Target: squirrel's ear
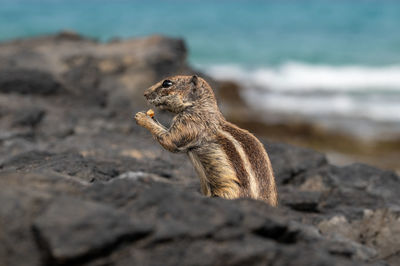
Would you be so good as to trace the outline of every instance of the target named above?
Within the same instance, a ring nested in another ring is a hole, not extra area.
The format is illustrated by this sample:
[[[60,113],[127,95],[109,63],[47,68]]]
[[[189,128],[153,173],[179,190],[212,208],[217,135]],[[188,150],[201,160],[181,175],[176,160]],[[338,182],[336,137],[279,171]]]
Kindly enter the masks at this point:
[[[198,85],[198,76],[197,75],[193,75],[190,81],[192,83],[196,86]]]
[[[199,93],[199,89],[198,85],[199,83],[199,79],[197,75],[193,75],[190,80],[190,84],[191,83],[194,85],[190,90],[189,96],[188,97],[190,101],[195,101],[197,98]]]

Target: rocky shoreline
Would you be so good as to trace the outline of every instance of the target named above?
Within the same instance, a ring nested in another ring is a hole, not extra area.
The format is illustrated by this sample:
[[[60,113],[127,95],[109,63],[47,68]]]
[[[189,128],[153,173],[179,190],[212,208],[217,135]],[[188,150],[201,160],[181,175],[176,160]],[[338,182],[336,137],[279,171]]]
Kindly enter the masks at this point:
[[[146,109],[142,94],[142,90],[167,75],[198,73],[187,64],[185,43],[181,40],[157,36],[102,44],[70,32],[0,44],[0,265],[279,265],[398,265],[400,261],[400,177],[392,171],[385,171],[363,164],[357,164],[341,167],[330,164],[325,155],[309,149],[263,140],[272,162],[277,180],[280,204],[279,208],[272,208],[261,202],[245,199],[231,201],[215,198],[205,198],[199,192],[199,183],[189,162],[184,155],[171,154],[161,149],[146,132],[134,124],[132,115],[137,111]],[[210,80],[216,90],[222,95],[223,84]],[[157,112],[157,116],[166,123],[171,116]]]

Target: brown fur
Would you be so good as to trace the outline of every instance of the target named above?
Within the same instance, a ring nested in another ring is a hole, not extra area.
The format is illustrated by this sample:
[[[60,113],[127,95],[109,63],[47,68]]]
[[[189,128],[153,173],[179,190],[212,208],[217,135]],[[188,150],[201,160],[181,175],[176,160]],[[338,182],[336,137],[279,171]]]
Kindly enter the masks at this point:
[[[248,192],[249,186],[249,182],[246,171],[245,171],[243,163],[240,156],[236,150],[234,145],[225,137],[221,135],[221,136],[216,137],[218,138],[218,143],[219,143],[226,154],[228,156],[230,164],[233,169],[235,169],[236,175],[240,183],[239,184],[241,189],[241,193],[240,193],[242,197],[248,197],[250,196]]]
[[[259,182],[260,191],[262,191],[261,196],[262,199],[269,202],[275,202],[271,205],[276,205],[277,203],[275,195],[277,194],[274,176],[273,177],[273,172],[268,155],[264,150],[263,145],[258,141],[259,140],[247,131],[241,129],[230,123],[227,123],[221,127],[228,132],[236,139],[243,144],[243,147],[248,157],[252,164],[255,171],[256,177]]]
[[[172,152],[187,152],[200,178],[202,194],[209,196],[216,196],[231,199],[241,197],[248,197],[263,200],[273,206],[277,206],[277,194],[273,172],[268,156],[262,144],[250,133],[226,121],[218,109],[216,100],[213,91],[206,81],[196,76],[175,76],[154,85],[145,91],[145,96],[150,103],[162,109],[167,110],[176,114],[170,128],[166,128],[143,112],[137,113],[135,117],[137,123],[149,130],[158,142],[166,149]]]

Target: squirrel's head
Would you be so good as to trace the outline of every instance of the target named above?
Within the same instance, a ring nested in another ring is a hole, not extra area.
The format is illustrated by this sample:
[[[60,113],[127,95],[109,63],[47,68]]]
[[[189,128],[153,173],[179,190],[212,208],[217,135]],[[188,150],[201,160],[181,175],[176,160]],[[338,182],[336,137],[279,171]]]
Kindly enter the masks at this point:
[[[215,100],[211,89],[203,79],[195,76],[176,76],[167,78],[155,84],[145,91],[144,95],[149,103],[161,109],[175,113],[179,113],[199,102],[199,100],[206,96]]]

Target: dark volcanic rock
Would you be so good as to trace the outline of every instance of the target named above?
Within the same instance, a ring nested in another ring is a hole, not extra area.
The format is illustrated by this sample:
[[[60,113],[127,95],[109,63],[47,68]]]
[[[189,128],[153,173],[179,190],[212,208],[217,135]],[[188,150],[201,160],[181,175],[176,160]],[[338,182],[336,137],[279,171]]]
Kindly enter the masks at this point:
[[[0,44],[0,104],[0,265],[295,265],[383,265],[387,262],[397,266],[400,262],[400,204],[398,195],[400,180],[398,175],[360,164],[343,167],[330,165],[323,154],[281,143],[264,142],[271,159],[278,185],[280,206],[274,209],[261,202],[247,199],[229,200],[203,197],[199,191],[199,182],[187,157],[163,151],[147,132],[134,124],[133,117],[135,111],[146,108],[142,95],[145,88],[168,75],[195,73],[186,63],[186,49],[182,40],[157,36],[132,40],[99,43],[73,33],[54,35]],[[170,122],[167,114],[157,111],[156,115],[165,123]],[[221,93],[227,93],[232,84],[226,84]]]
[[[11,170],[25,172],[51,170],[71,176],[78,176],[85,181],[106,180],[113,178],[119,174],[117,167],[117,165],[110,162],[95,162],[94,160],[85,158],[81,155],[76,153],[71,153],[51,154],[46,152],[30,151],[31,152],[24,153],[11,158],[7,161],[3,162],[0,166],[5,170]]]
[[[25,126],[34,127],[41,122],[45,114],[44,110],[40,108],[35,107],[33,108],[27,108],[20,110],[18,110],[15,114],[13,124],[17,126]]]
[[[88,102],[104,107],[107,103],[107,93],[99,87],[101,82],[102,74],[98,66],[99,62],[91,56],[85,57],[81,56],[77,58],[69,58],[66,62],[70,65],[69,69],[62,75],[65,81],[69,88],[80,98],[84,98]]]
[[[300,174],[310,170],[318,168],[322,166],[327,165],[327,159],[323,154],[313,151],[309,149],[297,147],[290,145],[282,143],[271,143],[264,140],[264,144],[268,153],[271,158],[271,162],[274,166],[274,170],[278,183],[285,184],[292,182],[292,179]]]
[[[30,232],[31,220],[32,215],[36,215],[46,200],[48,195],[45,193],[39,193],[36,191],[26,190],[16,187],[5,186],[1,179],[0,194],[0,265],[40,265],[41,261],[40,254],[40,250],[33,240]],[[0,177],[2,180],[3,176]]]
[[[123,41],[102,43],[87,39],[72,32],[65,32],[57,35],[46,36],[0,44],[0,92],[10,92],[40,94],[53,94],[65,87],[68,92],[75,96],[74,102],[85,102],[103,107],[108,106],[125,113],[129,107],[145,107],[143,99],[143,91],[148,87],[166,76],[178,74],[190,74],[195,72],[186,64],[187,51],[183,40],[159,36],[154,36]],[[14,69],[7,69],[11,65]]]
[[[38,245],[42,250],[45,261],[50,264],[65,264],[73,262],[77,263],[109,252],[118,245],[124,242],[134,242],[147,234],[151,231],[150,227],[143,223],[136,223],[127,215],[103,204],[99,204],[92,202],[79,200],[72,198],[58,198],[47,208],[46,212],[36,219],[33,224],[33,232],[37,241]],[[64,217],[71,217],[67,219]]]
[[[355,164],[344,167],[340,167],[329,165],[300,174],[294,178],[298,186],[305,190],[317,191],[322,193],[319,201],[320,209],[329,212],[336,211],[347,215],[347,217],[355,217],[363,213],[364,209],[370,209],[399,206],[399,200],[396,194],[400,187],[400,181],[399,176],[392,172],[380,170],[366,165],[359,164]]]
[[[103,181],[107,181],[120,175],[129,175],[131,171],[141,172],[145,171],[165,178],[169,178],[173,175],[172,166],[164,160],[160,159],[154,162],[146,162],[131,158],[114,158],[111,160],[96,160],[90,157],[85,157],[77,152],[66,152],[55,154],[49,153],[44,151],[32,150],[12,157],[0,163],[0,168],[7,171],[30,172],[37,172],[49,170],[71,176],[76,176],[88,182]]]
[[[181,260],[190,265],[206,265],[223,263],[229,265],[244,263],[251,265],[257,265],[273,260],[278,265],[297,265],[299,257],[306,265],[346,265],[351,263],[343,257],[334,258],[326,247],[330,247],[334,244],[310,233],[302,227],[292,225],[279,210],[270,207],[261,202],[246,200],[231,201],[219,199],[206,198],[171,184],[156,182],[151,177],[144,175],[140,179],[118,178],[110,182],[91,185],[74,178],[43,172],[39,174],[19,174],[3,172],[0,177],[3,205],[0,219],[6,223],[21,212],[26,212],[23,220],[18,219],[0,235],[1,243],[15,238],[12,232],[19,233],[19,246],[11,246],[14,252],[4,257],[10,266],[20,261],[20,265],[36,265],[105,264],[125,265],[129,263],[137,265],[175,265]],[[27,200],[18,208],[4,208],[4,203],[17,203],[21,200],[11,200],[9,195],[18,189]],[[29,256],[32,260],[28,262],[23,259],[25,254],[37,250]],[[350,248],[345,254],[353,254]],[[2,252],[6,246],[0,246]]]
[[[319,205],[321,201],[321,192],[315,191],[299,191],[295,189],[291,188],[281,188],[280,193],[280,199],[281,199],[280,203],[289,207],[292,209],[305,212],[320,212]]]
[[[27,69],[9,69],[0,71],[0,93],[9,93],[30,94],[34,94],[49,95],[57,93],[63,90],[62,85],[57,81],[54,78],[51,74],[44,72],[35,70]]]

